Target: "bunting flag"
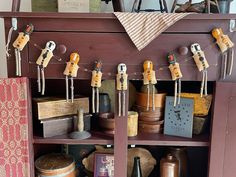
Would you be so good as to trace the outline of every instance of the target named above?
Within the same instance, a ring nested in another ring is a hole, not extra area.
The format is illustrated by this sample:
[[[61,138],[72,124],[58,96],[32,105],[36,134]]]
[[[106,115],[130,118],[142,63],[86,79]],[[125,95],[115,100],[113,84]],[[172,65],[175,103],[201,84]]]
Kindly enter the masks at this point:
[[[188,15],[188,13],[154,13],[156,12],[148,13],[139,13],[119,12],[114,12],[115,15],[118,19],[125,29],[130,38],[133,42],[139,51],[143,49],[145,47],[153,40],[159,35],[163,32],[169,27],[179,20]]]

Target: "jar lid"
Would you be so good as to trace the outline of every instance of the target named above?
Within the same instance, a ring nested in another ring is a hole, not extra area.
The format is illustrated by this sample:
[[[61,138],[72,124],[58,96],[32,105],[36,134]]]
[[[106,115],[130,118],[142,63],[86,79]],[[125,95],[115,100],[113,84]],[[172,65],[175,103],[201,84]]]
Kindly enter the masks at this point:
[[[44,171],[51,170],[49,171],[56,170],[61,170],[68,167],[69,166],[75,163],[72,157],[68,155],[64,154],[56,153],[51,153],[53,154],[49,154],[39,157],[35,162],[35,167],[40,171]]]

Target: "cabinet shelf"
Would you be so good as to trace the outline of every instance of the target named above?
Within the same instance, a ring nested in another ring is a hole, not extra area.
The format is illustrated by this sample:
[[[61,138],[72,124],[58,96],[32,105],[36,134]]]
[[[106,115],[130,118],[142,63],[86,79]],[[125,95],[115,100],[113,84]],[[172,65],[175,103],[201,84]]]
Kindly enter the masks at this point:
[[[197,135],[192,137],[194,138],[189,138],[177,137],[160,134],[152,134],[142,133],[135,137],[130,137],[128,141],[128,144],[133,145],[131,144],[138,145],[150,145],[169,146],[209,146],[209,135],[205,134],[206,135]]]
[[[39,136],[34,136],[33,143],[36,144],[94,144],[103,145],[114,144],[114,141],[113,136],[108,135],[98,132],[91,132],[92,136],[90,138],[82,140],[70,139],[68,135],[64,135],[56,136],[48,138],[44,138]]]

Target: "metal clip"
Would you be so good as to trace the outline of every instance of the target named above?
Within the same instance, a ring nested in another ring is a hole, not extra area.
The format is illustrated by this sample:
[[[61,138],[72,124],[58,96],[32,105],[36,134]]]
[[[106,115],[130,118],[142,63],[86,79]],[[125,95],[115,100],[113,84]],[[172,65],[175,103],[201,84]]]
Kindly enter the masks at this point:
[[[229,25],[230,32],[236,32],[236,20],[232,20],[231,18]]]
[[[13,29],[13,30],[17,30],[17,18],[12,18],[11,21]]]

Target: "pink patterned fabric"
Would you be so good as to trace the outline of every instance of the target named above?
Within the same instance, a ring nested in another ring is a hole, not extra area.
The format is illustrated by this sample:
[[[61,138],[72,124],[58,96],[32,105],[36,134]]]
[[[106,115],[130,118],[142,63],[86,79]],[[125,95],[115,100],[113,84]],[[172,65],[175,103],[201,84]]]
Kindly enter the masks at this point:
[[[0,177],[29,177],[30,175],[29,147],[28,120],[28,112],[27,89],[27,78],[11,78],[9,79],[0,79]]]

